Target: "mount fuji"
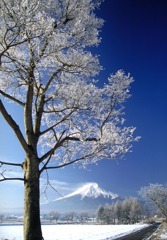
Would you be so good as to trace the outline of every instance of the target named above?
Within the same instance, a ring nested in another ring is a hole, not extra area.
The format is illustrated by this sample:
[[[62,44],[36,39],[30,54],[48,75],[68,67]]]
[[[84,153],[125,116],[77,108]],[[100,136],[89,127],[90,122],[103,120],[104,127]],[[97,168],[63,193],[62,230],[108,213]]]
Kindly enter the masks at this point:
[[[118,197],[118,195],[111,192],[107,192],[103,189],[99,187],[97,183],[88,183],[84,185],[75,191],[69,194],[64,196],[65,197],[61,197],[55,200],[56,201],[69,198],[76,196],[80,196],[82,201],[85,197],[92,198],[96,198],[100,197],[114,199]]]
[[[119,198],[117,194],[110,192],[106,191],[103,189],[99,187],[97,183],[93,182],[94,183],[87,183],[71,193],[64,196],[56,199],[51,202],[48,203],[41,206],[43,211],[52,210],[53,210],[61,212],[70,212],[68,211],[80,212],[84,211],[95,212],[99,206],[100,205],[105,205],[106,203],[111,204],[117,200]]]

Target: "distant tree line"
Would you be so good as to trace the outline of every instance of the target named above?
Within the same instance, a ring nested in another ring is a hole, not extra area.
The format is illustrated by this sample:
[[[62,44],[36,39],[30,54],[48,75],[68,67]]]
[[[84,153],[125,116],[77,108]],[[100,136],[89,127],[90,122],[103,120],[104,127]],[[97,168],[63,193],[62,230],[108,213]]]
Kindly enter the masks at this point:
[[[47,219],[51,221],[52,223],[52,221],[57,222],[62,220],[63,221],[69,222],[72,223],[78,222],[81,223],[86,223],[92,219],[94,218],[94,214],[89,214],[89,213],[85,211],[78,213],[77,213],[73,211],[62,214],[59,212],[55,211],[51,211],[48,215],[45,215],[45,219]]]
[[[118,201],[112,204],[111,205],[107,204],[104,206],[100,206],[98,207],[96,215],[98,223],[99,222],[102,224],[133,224],[139,222],[143,217],[143,213],[144,211],[142,206],[140,202],[135,198],[128,198],[122,201]]]

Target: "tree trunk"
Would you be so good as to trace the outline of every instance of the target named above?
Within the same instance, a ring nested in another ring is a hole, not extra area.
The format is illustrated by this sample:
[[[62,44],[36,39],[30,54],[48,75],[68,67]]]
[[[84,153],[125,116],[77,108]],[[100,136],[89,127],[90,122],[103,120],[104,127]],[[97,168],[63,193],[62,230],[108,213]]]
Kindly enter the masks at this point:
[[[24,240],[41,240],[43,239],[42,234],[40,218],[40,193],[39,172],[39,165],[37,159],[33,159],[33,158],[29,159],[27,158],[23,166],[25,175],[24,192]]]

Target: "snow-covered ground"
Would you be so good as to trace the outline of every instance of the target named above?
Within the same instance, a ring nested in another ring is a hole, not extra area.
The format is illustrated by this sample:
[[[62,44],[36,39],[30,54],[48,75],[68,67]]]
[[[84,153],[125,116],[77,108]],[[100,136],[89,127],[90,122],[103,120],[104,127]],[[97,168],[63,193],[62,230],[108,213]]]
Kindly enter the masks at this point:
[[[160,235],[161,239],[167,239],[167,231],[165,232],[164,230],[164,233]]]
[[[117,237],[126,235],[133,232],[141,229],[147,226],[149,226],[145,224],[141,225],[44,225],[42,226],[43,236],[45,240],[78,240],[111,240],[115,239]],[[0,240],[6,240],[4,239],[13,240],[23,240],[23,226],[5,226],[1,225],[0,228]]]

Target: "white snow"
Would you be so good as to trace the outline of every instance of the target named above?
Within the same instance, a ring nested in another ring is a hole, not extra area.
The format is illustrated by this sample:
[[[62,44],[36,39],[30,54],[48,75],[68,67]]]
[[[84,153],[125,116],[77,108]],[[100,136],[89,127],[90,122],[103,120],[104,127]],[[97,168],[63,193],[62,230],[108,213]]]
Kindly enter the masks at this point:
[[[89,197],[96,198],[100,196],[102,196],[106,198],[110,198],[113,199],[118,197],[118,195],[111,192],[107,192],[103,189],[99,187],[97,183],[93,182],[94,183],[88,183],[79,188],[75,191],[63,197],[56,199],[55,200],[55,201],[60,200],[71,197],[78,195],[80,195],[82,200],[85,197]]]
[[[164,229],[163,233],[160,235],[161,239],[167,239],[167,230]]]
[[[78,240],[111,240],[115,239],[117,237],[123,236],[148,226],[147,224],[142,224],[144,225],[44,225],[42,226],[43,236],[45,240]],[[8,239],[9,240],[23,240],[23,226],[6,226],[0,225],[0,240]]]

